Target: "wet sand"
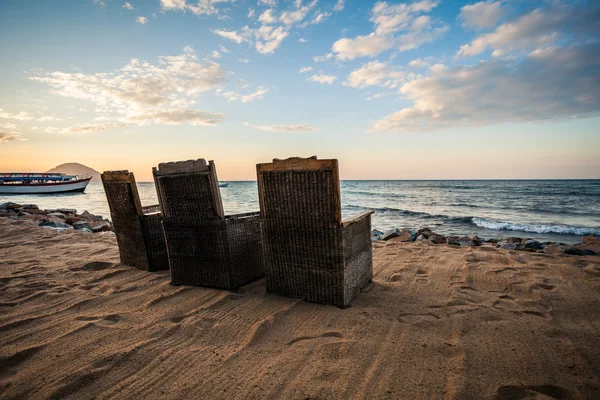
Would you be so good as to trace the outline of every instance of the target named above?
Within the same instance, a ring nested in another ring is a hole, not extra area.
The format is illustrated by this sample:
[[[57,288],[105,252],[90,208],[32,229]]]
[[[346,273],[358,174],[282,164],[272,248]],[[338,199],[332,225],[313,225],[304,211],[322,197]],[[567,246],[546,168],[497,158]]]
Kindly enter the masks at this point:
[[[202,288],[170,286],[168,272],[150,273],[120,265],[114,235],[43,229],[19,220],[0,219],[0,398],[87,398],[326,399],[350,398],[461,399],[519,399],[523,398],[600,399],[600,256],[586,257],[509,251],[488,247],[460,248],[424,243],[378,242],[374,244],[374,282],[347,309],[318,305],[265,293],[264,279],[233,292]]]

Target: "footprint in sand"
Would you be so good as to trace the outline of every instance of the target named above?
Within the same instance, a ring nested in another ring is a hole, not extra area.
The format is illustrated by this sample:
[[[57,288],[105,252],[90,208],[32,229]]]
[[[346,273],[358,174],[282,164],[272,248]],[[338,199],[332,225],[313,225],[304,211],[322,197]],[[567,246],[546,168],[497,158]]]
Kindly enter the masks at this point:
[[[80,321],[95,322],[99,323],[103,325],[113,325],[120,321],[121,317],[119,314],[109,314],[111,315],[99,316],[81,316],[75,317],[75,320]]]
[[[428,284],[429,282],[429,275],[428,271],[422,268],[417,268],[417,269],[415,273],[416,277],[414,281],[420,284]]]
[[[288,347],[296,343],[307,340],[326,338],[338,338],[340,339],[344,337],[341,333],[334,331],[330,331],[332,332],[326,332],[320,335],[316,336],[302,336],[294,339],[287,343]]]
[[[578,395],[570,390],[560,387],[552,385],[533,385],[529,386],[502,386],[497,389],[497,393],[494,400],[515,400],[526,399],[541,398],[539,397],[561,400],[566,400],[579,399]]]
[[[83,265],[80,267],[74,267],[68,268],[72,271],[77,271],[81,270],[88,271],[96,271],[105,270],[114,267],[115,265],[114,263],[98,261],[92,261],[94,262],[87,263]]]
[[[418,314],[414,313],[406,313],[404,314],[400,314],[397,318],[398,321],[402,323],[414,324],[418,324],[426,322],[432,322],[441,318],[433,313]]]

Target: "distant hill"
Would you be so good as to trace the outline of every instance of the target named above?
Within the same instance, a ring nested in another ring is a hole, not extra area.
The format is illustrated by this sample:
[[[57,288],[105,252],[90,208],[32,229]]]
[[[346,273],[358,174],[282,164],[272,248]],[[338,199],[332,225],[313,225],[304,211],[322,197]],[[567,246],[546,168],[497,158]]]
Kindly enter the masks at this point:
[[[53,168],[45,172],[52,173],[63,173],[71,175],[77,175],[92,174],[92,182],[100,182],[101,180],[100,173],[94,169],[86,166],[79,163],[64,163]]]

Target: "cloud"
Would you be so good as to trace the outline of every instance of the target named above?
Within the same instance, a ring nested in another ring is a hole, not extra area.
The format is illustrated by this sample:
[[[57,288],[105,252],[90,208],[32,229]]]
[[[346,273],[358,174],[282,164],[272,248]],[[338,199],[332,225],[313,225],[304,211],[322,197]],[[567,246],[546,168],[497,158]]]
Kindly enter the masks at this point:
[[[138,16],[136,19],[136,22],[141,24],[143,25],[149,22],[149,21],[146,17],[142,16]]]
[[[313,19],[311,23],[312,24],[319,24],[323,22],[330,16],[331,16],[331,13],[325,12],[323,13],[318,13]]]
[[[208,16],[216,14],[220,14],[222,10],[216,6],[219,4],[234,2],[236,0],[198,0],[195,2],[186,3],[186,0],[160,0],[162,12],[173,10],[183,11],[188,10],[199,16],[204,15]]]
[[[255,14],[255,10],[251,8],[249,8],[248,11],[247,17],[250,18],[252,18]]]
[[[470,66],[447,67],[438,65],[429,68],[429,76],[419,78],[404,84],[399,91],[402,95],[413,102],[412,106],[387,116],[374,124],[371,131],[424,132],[448,128],[508,123],[524,123],[597,116],[600,109],[600,43],[591,43],[562,48],[551,48],[534,51],[519,62],[509,59],[495,59]]]
[[[300,43],[305,43],[309,42],[307,40],[303,38],[299,38],[298,41]]]
[[[225,47],[221,45],[220,44],[219,49],[220,49],[222,53],[230,53],[230,50],[229,50]]]
[[[315,82],[323,84],[327,84],[331,85],[337,78],[336,76],[326,75],[315,74],[309,78],[309,80]]]
[[[19,140],[17,141],[23,141],[28,140],[16,132],[13,132],[2,129],[0,129],[0,143],[1,143]]]
[[[16,114],[12,113],[6,112],[1,108],[0,109],[0,118],[5,119],[14,119],[23,121],[26,120],[31,120],[35,118],[30,114],[22,111]]]
[[[466,27],[476,29],[491,28],[496,26],[498,20],[506,14],[506,9],[502,7],[502,1],[493,1],[489,0],[463,6],[458,18],[463,21],[463,25]]]
[[[251,102],[253,101],[262,99],[268,91],[266,88],[259,86],[255,92],[246,95],[242,94],[232,91],[224,92],[221,90],[217,90],[217,94],[221,96],[225,97],[228,102],[237,101],[239,100],[243,103]]]
[[[429,16],[421,14],[431,11],[440,2],[432,0],[422,0],[411,3],[391,4],[384,2],[377,2],[372,8],[370,21],[374,23],[374,31],[367,35],[360,35],[354,38],[343,38],[333,43],[332,50],[338,60],[349,60],[361,57],[374,57],[391,49],[406,51],[419,47],[428,42],[432,42],[444,34],[449,28],[445,25],[433,20]]]
[[[127,2],[125,2],[122,7],[123,8],[127,9],[128,10],[134,10],[134,8],[131,3]]]
[[[407,79],[408,74],[397,67],[391,66],[384,62],[374,61],[366,64],[349,74],[344,85],[359,88],[364,88],[370,86],[379,86],[383,87],[394,88]]]
[[[561,43],[567,37],[572,37],[571,41],[580,38],[586,39],[593,35],[599,35],[600,31],[597,21],[600,14],[600,8],[598,3],[588,7],[583,6],[579,3],[571,4],[552,3],[550,7],[545,9],[539,8],[500,25],[491,33],[480,35],[471,42],[460,47],[455,57],[464,57],[478,55],[489,49],[493,50],[492,56],[501,56],[516,51],[528,51]]]
[[[220,53],[216,50],[215,50],[211,53],[211,57],[217,59],[222,57],[221,53]]]
[[[334,11],[340,11],[344,9],[345,4],[345,0],[337,0],[337,1],[333,8]]]
[[[183,53],[177,56],[163,56],[158,58],[158,64],[154,65],[146,61],[134,59],[122,68],[114,72],[89,74],[81,73],[48,72],[32,76],[28,79],[49,85],[55,94],[67,97],[88,100],[96,104],[96,111],[102,114],[114,116],[121,121],[129,122],[134,121],[148,123],[152,121],[170,123],[174,121],[191,122],[201,125],[209,125],[213,123],[201,123],[207,115],[216,115],[189,108],[195,98],[207,91],[216,89],[225,80],[226,74],[216,62],[199,62],[192,48],[186,47]],[[206,120],[214,121],[219,119],[211,117]],[[178,118],[170,118],[169,115],[173,115]],[[187,120],[181,116],[188,116]]]
[[[92,0],[92,3],[97,5],[103,8],[107,7],[106,6],[106,1],[104,0]]]
[[[390,95],[395,94],[393,93],[377,93],[365,99],[367,101],[371,101],[375,99],[376,99]]]
[[[418,58],[413,60],[408,63],[408,67],[416,69],[424,68],[429,66],[430,65],[431,65],[430,61],[426,58],[427,59],[422,59]]]
[[[248,41],[248,39],[234,31],[216,30],[212,30],[213,33],[239,44],[243,42],[244,41]]]
[[[273,9],[268,9],[262,13],[259,17],[258,19],[261,23],[266,24],[272,24],[276,22],[277,20],[272,14]]]
[[[238,58],[237,60],[240,62],[245,63],[249,63],[249,60],[247,59]]]
[[[305,124],[278,125],[257,125],[251,124],[247,122],[242,123],[247,126],[255,128],[261,130],[271,132],[313,132],[317,129],[313,125]]]
[[[275,6],[277,5],[277,1],[275,0],[258,0],[258,3],[256,4],[260,5]]]
[[[313,56],[313,61],[318,62],[323,62],[331,59],[334,57],[333,53],[328,53],[323,56]]]
[[[121,123],[108,123],[106,124],[84,124],[71,127],[60,130],[61,133],[85,133],[103,131],[116,128],[127,126],[127,124]]]
[[[221,122],[225,117],[225,115],[221,113],[213,113],[195,109],[184,108],[180,109],[173,109],[149,111],[135,115],[128,116],[125,120],[131,122],[145,124],[145,123],[166,124],[172,125],[186,123],[192,125],[213,126]]]
[[[299,73],[303,73],[308,72],[313,70],[313,68],[309,66],[310,67],[302,67],[299,71]]]

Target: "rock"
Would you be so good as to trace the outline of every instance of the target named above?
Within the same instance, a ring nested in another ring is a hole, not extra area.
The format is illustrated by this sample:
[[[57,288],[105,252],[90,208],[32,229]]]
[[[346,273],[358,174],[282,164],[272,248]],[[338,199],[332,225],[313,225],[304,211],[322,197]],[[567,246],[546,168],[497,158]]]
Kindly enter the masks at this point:
[[[402,234],[401,233],[397,228],[395,229],[391,229],[387,231],[382,235],[381,240],[388,240],[392,238],[398,237]]]
[[[501,242],[500,244],[499,242],[499,247],[503,249],[511,250],[515,250],[517,249],[517,245],[515,243],[507,242]]]
[[[65,214],[64,214],[60,212],[54,212],[46,214],[48,215],[46,216],[50,217],[56,217],[64,219],[66,218]]]
[[[1,209],[10,210],[15,210],[19,208],[22,208],[23,206],[19,204],[11,202],[7,202],[9,203],[4,203],[1,205],[0,206]]]
[[[408,229],[401,229],[397,230],[399,231],[400,235],[390,240],[390,241],[397,242],[411,242],[415,241],[416,237],[416,232],[412,231]]]
[[[112,231],[112,227],[110,223],[107,221],[97,224],[91,227],[92,232],[96,233],[99,232]]]
[[[65,220],[62,218],[55,216],[53,216],[49,215],[45,218],[47,222],[56,223],[65,223]]]
[[[86,209],[81,215],[81,217],[82,217],[89,221],[102,221],[103,219],[103,217],[101,216],[97,216],[93,214],[89,213]]]
[[[62,229],[72,229],[74,228],[69,225],[64,223],[50,222],[43,222],[38,225],[45,228]]]
[[[32,215],[31,213],[24,211],[23,212],[22,210],[18,212],[18,216],[27,216]]]
[[[448,236],[446,239],[446,243],[450,245],[459,246],[460,246],[460,244],[458,240],[458,236]]]
[[[445,244],[446,242],[446,237],[442,235],[433,233],[429,235],[428,239],[431,243],[436,244]]]
[[[425,240],[424,236],[422,235],[418,235],[416,239],[416,241],[421,241]]]
[[[4,210],[0,211],[0,216],[5,217],[11,217],[18,216],[18,213],[12,210]]]
[[[510,237],[503,240],[503,241],[507,243],[520,244],[522,243],[522,239],[518,237]]]
[[[375,229],[371,231],[371,240],[381,240],[382,235],[383,237],[383,232]]]
[[[27,210],[39,210],[39,207],[37,205],[33,204],[26,204],[22,206],[22,209]]]
[[[417,231],[417,237],[421,235],[426,239],[430,236],[429,235],[433,233],[430,228],[424,227],[426,228],[422,228]]]
[[[554,244],[552,243],[551,243],[544,247],[543,252],[547,254],[557,254],[562,253],[562,250]]]
[[[56,211],[65,214],[73,214],[73,215],[77,214],[77,210],[76,209],[60,208]]]
[[[469,240],[461,240],[459,239],[458,243],[460,247],[464,247],[475,246],[475,244]]]
[[[80,230],[81,232],[92,233],[92,231],[90,229],[84,228]]]
[[[471,242],[476,246],[479,246],[486,241],[482,238],[476,235],[471,238]]]
[[[529,239],[525,241],[524,246],[525,249],[542,250],[544,247],[544,245],[537,241],[532,239]]]
[[[496,244],[500,242],[500,240],[496,239],[489,239],[485,241],[487,242],[486,243]]]
[[[597,253],[600,252],[600,239],[594,236],[588,235],[582,237],[581,241],[584,248],[587,249],[591,250]]]
[[[582,255],[587,256],[593,256],[598,254],[598,253],[592,250],[588,249],[583,249],[582,251]]]
[[[583,250],[573,247],[569,247],[563,250],[564,255],[565,254],[572,255],[579,255],[577,256],[583,255]]]
[[[81,221],[81,218],[74,216],[69,216],[65,218],[65,223],[72,225],[73,225],[77,222]]]
[[[92,229],[92,228],[88,222],[84,221],[77,221],[72,224],[73,228],[77,230],[81,230],[86,229],[90,231],[91,233]]]

